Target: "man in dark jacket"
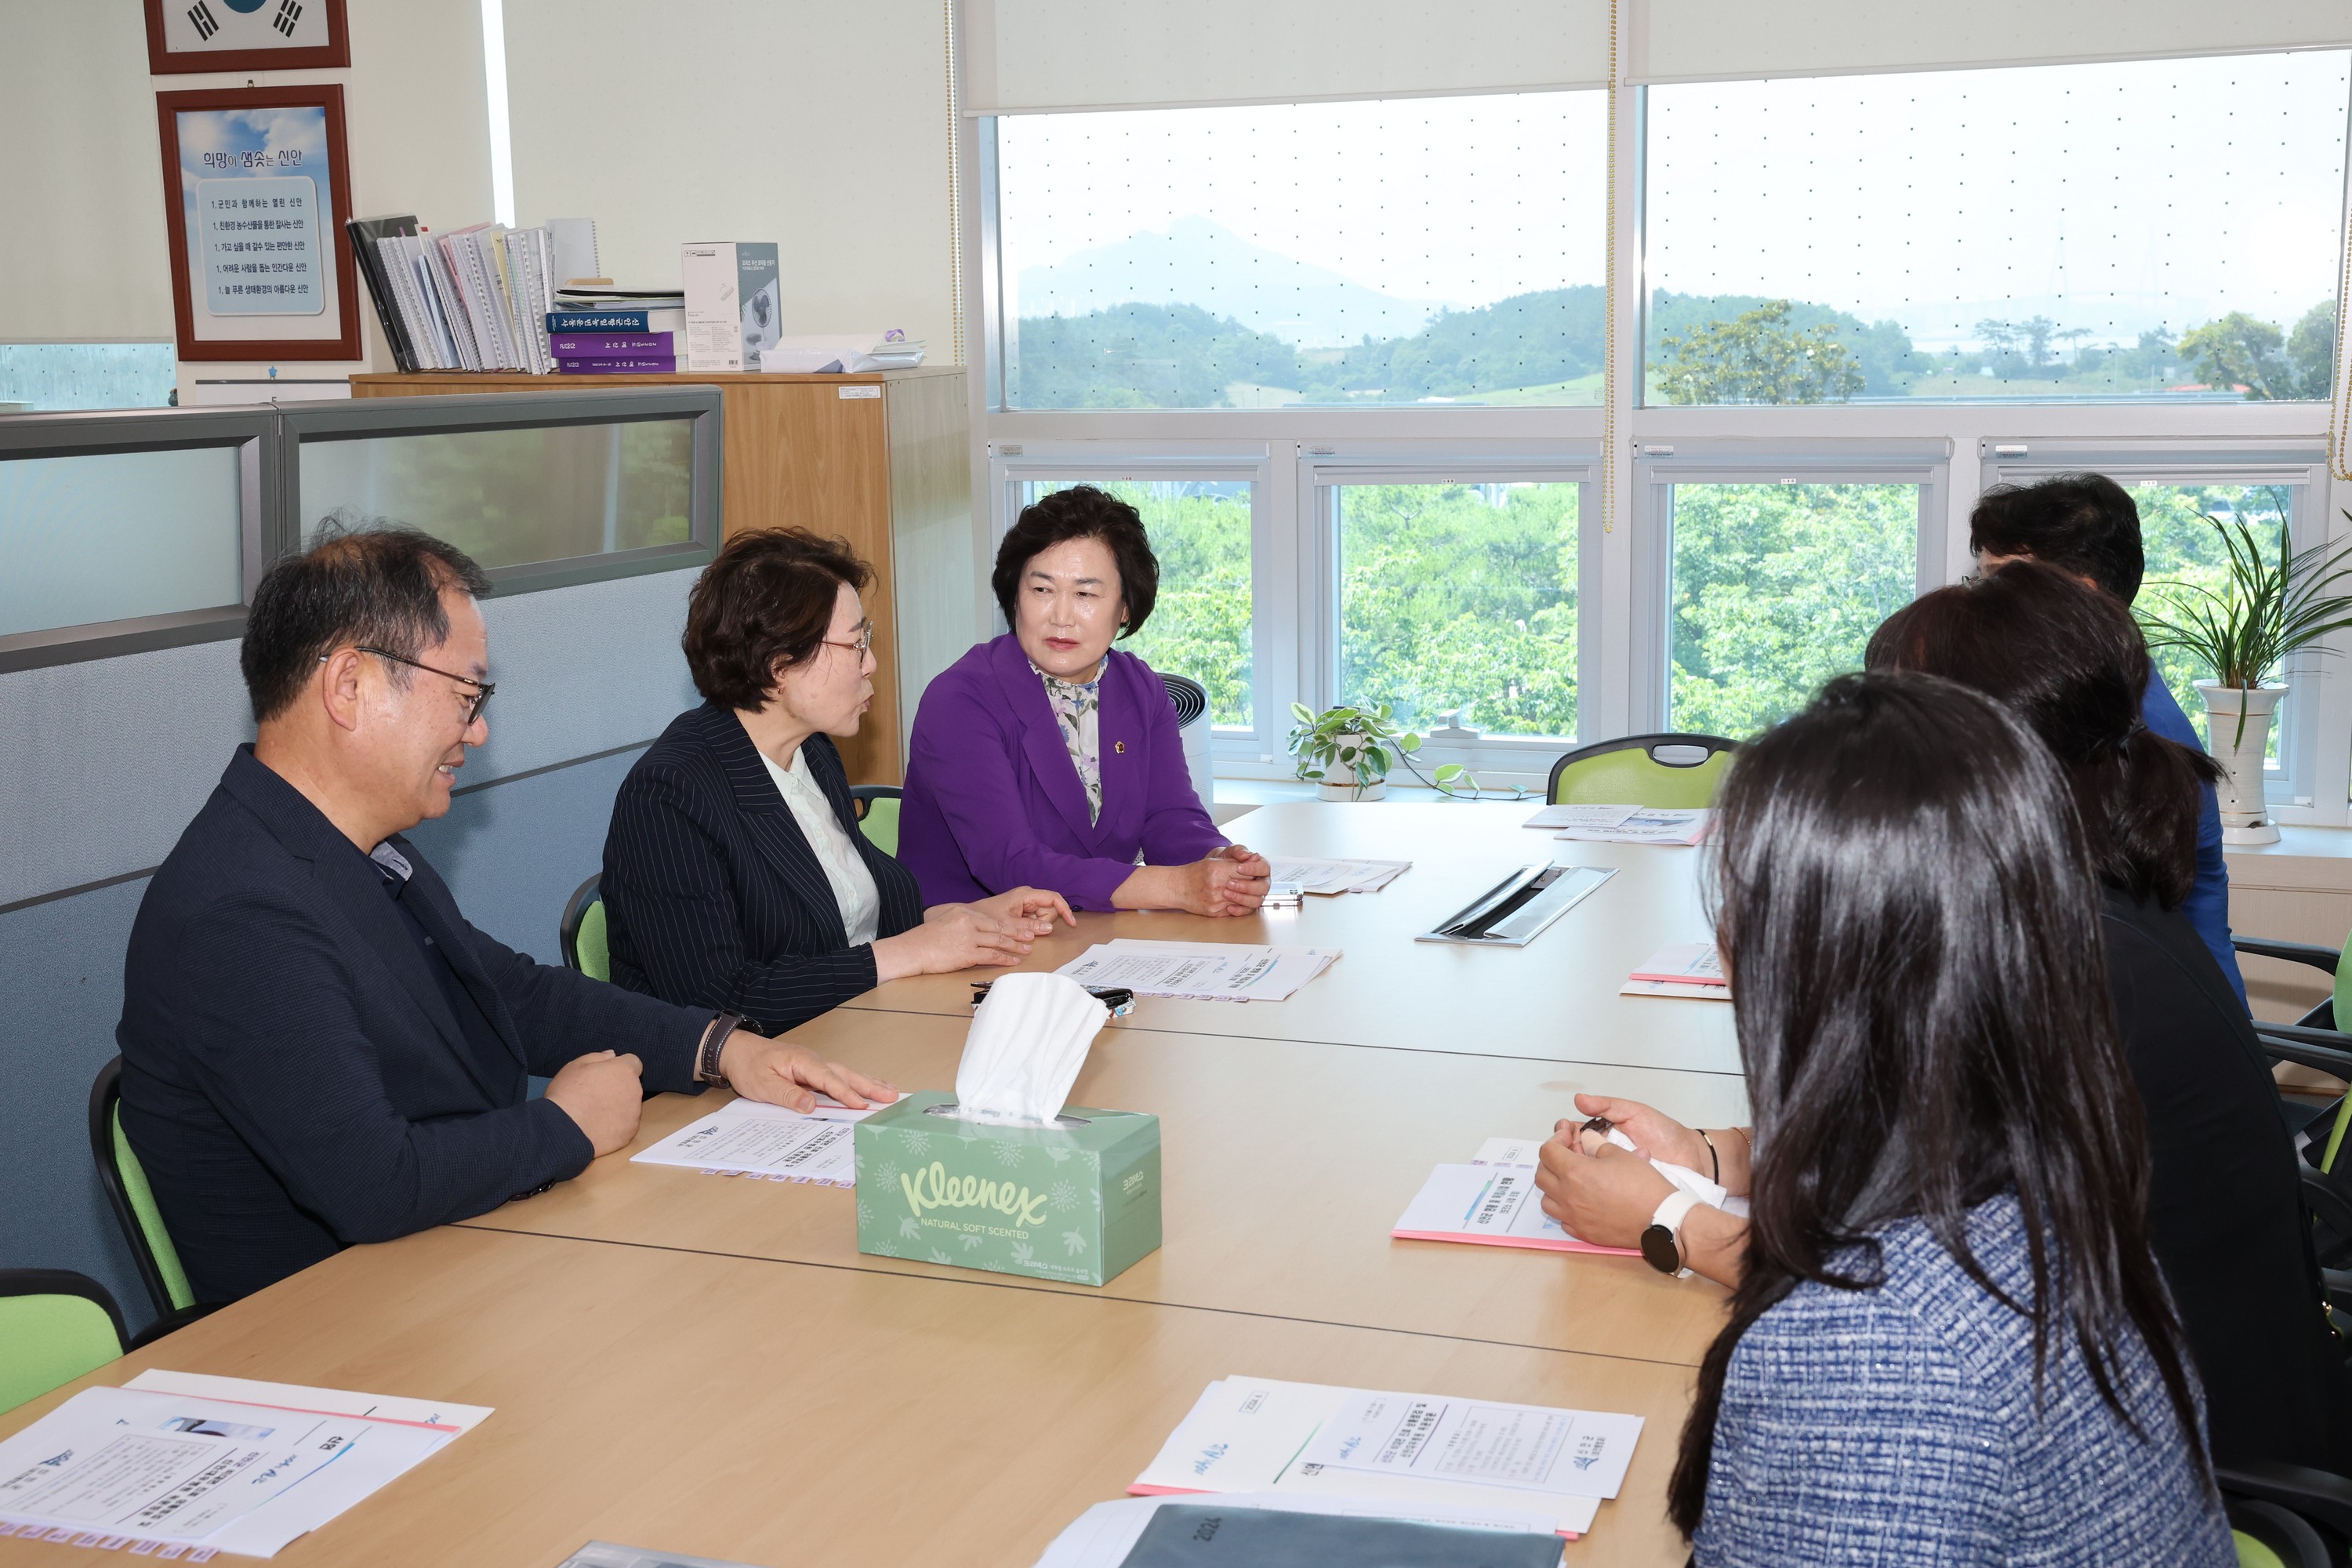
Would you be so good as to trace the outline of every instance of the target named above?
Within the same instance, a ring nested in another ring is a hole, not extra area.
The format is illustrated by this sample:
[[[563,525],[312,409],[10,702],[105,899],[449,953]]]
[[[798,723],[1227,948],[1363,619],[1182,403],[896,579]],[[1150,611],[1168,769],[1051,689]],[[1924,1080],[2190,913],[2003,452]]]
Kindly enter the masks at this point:
[[[258,728],[150,884],[127,949],[122,1022],[122,1119],[199,1300],[224,1301],[257,1290],[351,1244],[381,1241],[480,1213],[570,1177],[635,1138],[644,1089],[682,1090],[721,1082],[748,1097],[807,1109],[820,1089],[854,1106],[891,1092],[801,1047],[737,1029],[735,1016],[679,1008],[531,961],[472,928],[403,830],[449,810],[456,770],[487,737],[488,633],[474,598],[489,585],[477,565],[452,547],[410,530],[337,536],[271,568],[254,597],[241,659]],[[530,1073],[552,1076],[542,1099],[527,1098]]]

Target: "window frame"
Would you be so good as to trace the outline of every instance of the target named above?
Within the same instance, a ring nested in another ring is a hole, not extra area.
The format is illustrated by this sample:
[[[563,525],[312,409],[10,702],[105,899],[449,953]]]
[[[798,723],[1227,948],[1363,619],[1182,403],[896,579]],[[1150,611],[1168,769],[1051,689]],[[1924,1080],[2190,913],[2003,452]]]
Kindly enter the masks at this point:
[[[2352,539],[2352,529],[2337,509],[2352,500],[2331,478],[2324,436],[2306,441],[2216,437],[2199,440],[1987,438],[1979,442],[1980,491],[1999,483],[2021,483],[2085,469],[2108,475],[2121,484],[2276,484],[2291,488],[2290,537],[2296,551]],[[2346,703],[2341,658],[2352,650],[2352,632],[2338,632],[2286,661],[2289,692],[2280,706],[2277,773],[2264,773],[2264,803],[2273,822],[2335,826],[2352,824],[2352,709]]]

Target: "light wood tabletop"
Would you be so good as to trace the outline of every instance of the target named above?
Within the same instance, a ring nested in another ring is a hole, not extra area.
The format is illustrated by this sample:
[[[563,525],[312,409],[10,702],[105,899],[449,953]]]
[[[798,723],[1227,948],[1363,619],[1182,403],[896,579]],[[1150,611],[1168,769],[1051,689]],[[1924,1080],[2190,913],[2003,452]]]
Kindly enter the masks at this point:
[[[719,1177],[627,1158],[722,1102],[719,1095],[656,1097],[632,1149],[598,1161],[579,1179],[467,1224],[558,1236],[906,1273],[1696,1364],[1722,1322],[1723,1290],[1704,1279],[1664,1278],[1638,1258],[1392,1239],[1390,1231],[1436,1163],[1469,1161],[1487,1136],[1546,1136],[1584,1089],[1643,1098],[1695,1124],[1723,1127],[1747,1119],[1742,1080],[1723,1075],[1571,1068],[1554,1062],[1173,1035],[1132,1029],[1100,1034],[1072,1092],[1071,1103],[1159,1115],[1163,1146],[1163,1247],[1098,1289],[858,1254],[851,1191]],[[968,1019],[835,1011],[791,1036],[824,1055],[878,1072],[903,1089],[952,1089]]]
[[[1094,944],[1119,937],[1338,947],[1344,958],[1286,1002],[1244,1004],[1139,998],[1134,1013],[1113,1027],[1542,1058],[1601,1067],[1644,1067],[1737,1074],[1739,1069],[1730,1007],[1719,1002],[1620,995],[1627,975],[1666,944],[1708,941],[1712,930],[1699,894],[1702,849],[1567,842],[1521,826],[1538,804],[1283,802],[1261,807],[1224,826],[1226,836],[1257,851],[1292,856],[1411,860],[1413,866],[1378,893],[1307,897],[1305,907],[1223,921],[1174,913],[1091,913],[1038,943],[1021,969],[1056,969]],[[1614,868],[1617,874],[1523,948],[1486,948],[1412,940],[1519,867],[1551,861]],[[847,1004],[850,1008],[968,1016],[974,972],[894,980]]]
[[[497,1412],[475,1430],[274,1560],[289,1568],[398,1564],[468,1568],[551,1568],[591,1538],[784,1568],[925,1563],[1025,1566],[1090,1503],[1121,1495],[1210,1381],[1234,1373],[1636,1413],[1647,1419],[1621,1499],[1601,1505],[1593,1531],[1568,1549],[1570,1564],[1676,1564],[1685,1550],[1662,1518],[1662,1500],[1694,1374],[1683,1366],[1043,1292],[446,1227],[385,1245],[353,1248],[0,1419],[0,1436],[16,1431],[88,1384],[120,1384],[147,1365],[489,1405]],[[12,1540],[0,1543],[5,1562],[75,1565],[101,1561],[72,1547]]]

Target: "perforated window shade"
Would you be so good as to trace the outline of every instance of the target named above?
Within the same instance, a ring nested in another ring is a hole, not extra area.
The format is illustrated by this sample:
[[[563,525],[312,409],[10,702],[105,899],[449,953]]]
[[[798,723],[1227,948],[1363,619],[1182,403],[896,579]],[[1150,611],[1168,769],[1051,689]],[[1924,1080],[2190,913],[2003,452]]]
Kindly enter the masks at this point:
[[[964,12],[967,111],[976,114],[1342,99],[1604,85],[1608,75],[1610,8],[1604,0],[968,0]]]
[[[1815,0],[1807,4],[1758,5],[1752,0],[1628,0],[1628,79],[1649,82],[2073,62],[2263,51],[2352,44],[2352,6],[2340,0],[2254,0],[2251,5],[2218,5],[2208,0],[1975,0],[1966,6],[1922,4],[1919,0]]]

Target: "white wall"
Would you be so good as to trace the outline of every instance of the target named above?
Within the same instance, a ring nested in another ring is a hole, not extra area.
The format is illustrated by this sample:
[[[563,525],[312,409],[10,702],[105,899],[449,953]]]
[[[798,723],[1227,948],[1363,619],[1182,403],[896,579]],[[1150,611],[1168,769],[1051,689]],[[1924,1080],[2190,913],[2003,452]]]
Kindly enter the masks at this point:
[[[414,211],[429,226],[457,226],[490,216],[490,186],[478,0],[348,0],[352,67],[340,70],[149,76],[141,0],[0,0],[0,341],[155,341],[173,337],[171,287],[154,95],[160,91],[333,81],[344,85],[353,216]],[[392,364],[364,297],[360,310],[369,358],[356,363],[283,362],[283,376],[336,376]],[[184,403],[194,380],[266,375],[268,366],[198,361],[179,368]]]
[[[604,268],[624,285],[677,288],[680,244],[698,240],[775,241],[780,244],[786,333],[902,327],[929,342],[933,363],[951,361],[952,304],[945,16],[940,0],[677,0],[653,6],[635,0],[504,0],[517,208],[522,225],[570,215],[596,218]]]

